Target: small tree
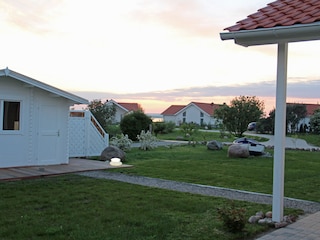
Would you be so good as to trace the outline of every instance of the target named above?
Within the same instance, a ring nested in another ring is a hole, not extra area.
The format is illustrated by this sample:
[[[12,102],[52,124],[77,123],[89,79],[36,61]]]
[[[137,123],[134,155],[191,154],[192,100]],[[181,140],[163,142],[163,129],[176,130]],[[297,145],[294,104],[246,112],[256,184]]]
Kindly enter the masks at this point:
[[[264,106],[264,102],[259,100],[254,96],[253,97],[247,96],[241,96],[235,98],[231,101],[230,106],[225,104],[217,109],[215,111],[214,116],[217,118],[222,120],[223,124],[228,131],[237,137],[241,137],[246,130],[249,122],[258,121],[263,114]]]
[[[150,126],[152,123],[152,119],[148,116],[141,110],[139,110],[128,114],[124,116],[120,123],[120,127],[123,134],[127,134],[131,140],[135,141],[136,139],[137,141],[137,135],[141,133],[142,130],[147,131],[148,131]]]
[[[318,134],[320,134],[320,109],[319,109],[315,110],[315,111],[313,116],[311,116],[310,121],[310,127],[312,132]]]
[[[274,109],[269,112],[269,116],[265,118],[260,118],[257,124],[257,132],[260,133],[270,133],[274,134],[274,130],[275,114],[275,109]]]
[[[88,106],[88,108],[91,112],[93,115],[104,129],[106,131],[107,131],[107,127],[109,123],[110,125],[116,113],[116,109],[114,105],[108,105],[107,102],[103,102],[100,100],[96,100],[98,99],[91,101]]]
[[[306,106],[302,104],[287,104],[286,109],[286,125],[289,126],[290,126],[291,131],[295,132],[299,131],[298,126],[299,121],[304,118],[305,118],[307,113]]]

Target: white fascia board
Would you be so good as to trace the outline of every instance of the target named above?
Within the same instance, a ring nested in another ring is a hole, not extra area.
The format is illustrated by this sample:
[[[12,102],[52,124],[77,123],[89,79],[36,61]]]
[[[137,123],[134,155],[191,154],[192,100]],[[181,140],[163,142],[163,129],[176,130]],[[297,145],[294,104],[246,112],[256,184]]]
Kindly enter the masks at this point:
[[[311,24],[298,24],[291,26],[285,26],[270,28],[266,28],[250,30],[242,30],[231,32],[220,33],[221,40],[234,40],[236,44],[241,45],[246,47],[250,46],[259,45],[275,44],[287,42],[297,42],[315,40],[320,40],[320,22],[316,22]]]
[[[65,98],[70,100],[75,103],[80,104],[89,104],[88,100],[73,94],[54,87],[34,79],[28,77],[18,73],[10,70],[7,67],[6,69],[0,70],[0,76],[8,76],[13,78],[22,82],[49,92],[55,95],[57,95]]]

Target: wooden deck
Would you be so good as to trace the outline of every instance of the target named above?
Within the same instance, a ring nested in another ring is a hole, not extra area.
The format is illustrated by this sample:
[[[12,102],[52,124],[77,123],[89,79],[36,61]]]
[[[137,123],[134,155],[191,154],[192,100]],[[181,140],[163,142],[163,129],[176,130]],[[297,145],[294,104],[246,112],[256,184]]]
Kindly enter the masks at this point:
[[[114,167],[109,164],[102,161],[98,161],[76,158],[69,158],[69,164],[40,166],[24,167],[0,168],[0,181],[12,181],[26,179],[31,178],[35,178],[48,176],[65,174],[79,172],[99,170],[115,168],[131,167],[131,165],[123,165],[118,167]]]

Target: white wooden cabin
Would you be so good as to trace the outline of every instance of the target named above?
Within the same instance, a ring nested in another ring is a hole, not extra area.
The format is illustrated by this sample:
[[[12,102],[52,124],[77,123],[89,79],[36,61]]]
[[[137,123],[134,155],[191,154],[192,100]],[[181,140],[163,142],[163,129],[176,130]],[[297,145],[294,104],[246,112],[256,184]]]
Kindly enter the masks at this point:
[[[69,128],[68,124],[69,118],[69,107],[75,104],[88,104],[88,100],[56,88],[6,68],[0,71],[0,168],[19,166],[52,165],[55,164],[67,164],[69,161]]]

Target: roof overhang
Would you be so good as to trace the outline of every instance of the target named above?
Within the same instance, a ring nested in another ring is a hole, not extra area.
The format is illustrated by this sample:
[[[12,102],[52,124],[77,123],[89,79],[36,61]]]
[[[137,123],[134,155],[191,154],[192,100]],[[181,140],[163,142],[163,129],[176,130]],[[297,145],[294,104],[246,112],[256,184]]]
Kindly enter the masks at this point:
[[[89,104],[88,100],[70,93],[54,87],[39,81],[23,75],[11,70],[7,68],[5,69],[1,69],[0,72],[0,76],[5,76],[13,78],[26,84],[33,87],[36,87],[43,90],[47,91],[54,96],[66,98],[74,104]]]
[[[298,24],[290,26],[285,26],[270,28],[265,28],[250,30],[242,30],[231,32],[226,32],[220,33],[220,38],[223,40],[234,40],[236,44],[238,44],[246,47],[251,46],[257,45],[276,44],[284,42],[297,42],[315,40],[320,40],[320,22],[316,22],[311,24]]]

